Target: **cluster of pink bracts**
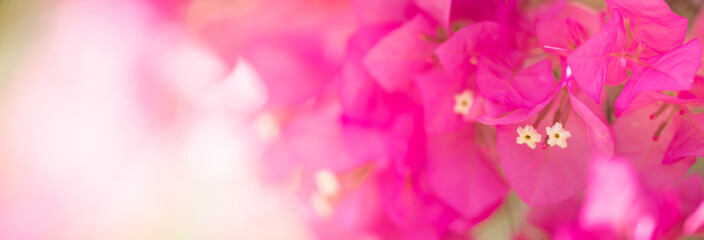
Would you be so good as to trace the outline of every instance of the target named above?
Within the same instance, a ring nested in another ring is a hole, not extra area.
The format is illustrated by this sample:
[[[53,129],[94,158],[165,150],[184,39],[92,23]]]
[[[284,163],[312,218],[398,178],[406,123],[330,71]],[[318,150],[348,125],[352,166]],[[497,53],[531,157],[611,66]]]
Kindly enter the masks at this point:
[[[494,214],[512,190],[530,208],[524,223],[555,239],[668,239],[700,232],[704,219],[702,176],[687,173],[698,156],[704,156],[704,78],[700,76],[702,49],[696,26],[688,28],[688,19],[674,14],[664,0],[607,0],[605,9],[595,9],[571,1],[483,0],[360,0],[354,1],[270,0],[257,2],[259,10],[209,23],[201,32],[226,60],[244,59],[258,71],[270,97],[260,122],[272,131],[261,167],[264,180],[289,187],[301,202],[303,215],[323,239],[464,239],[472,228]],[[513,235],[517,238],[532,238],[520,227]]]

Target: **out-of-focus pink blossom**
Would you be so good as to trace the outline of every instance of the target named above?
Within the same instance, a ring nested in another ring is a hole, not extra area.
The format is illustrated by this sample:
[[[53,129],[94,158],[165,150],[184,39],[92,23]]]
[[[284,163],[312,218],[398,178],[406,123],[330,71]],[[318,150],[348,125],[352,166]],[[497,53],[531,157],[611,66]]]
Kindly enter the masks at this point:
[[[702,185],[700,177],[692,177],[684,179],[672,185],[659,188],[651,188],[642,184],[630,164],[626,161],[613,160],[609,162],[598,161],[593,168],[591,178],[593,179],[586,193],[584,205],[581,212],[580,222],[585,229],[598,229],[614,236],[622,235],[634,239],[649,239],[665,237],[673,231],[677,231],[677,223],[694,210],[696,203],[702,199]]]

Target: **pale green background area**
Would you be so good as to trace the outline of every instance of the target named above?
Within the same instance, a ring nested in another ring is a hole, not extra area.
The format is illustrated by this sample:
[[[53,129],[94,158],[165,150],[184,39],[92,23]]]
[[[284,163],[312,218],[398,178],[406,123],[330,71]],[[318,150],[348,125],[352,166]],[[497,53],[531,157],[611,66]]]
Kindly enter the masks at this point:
[[[530,239],[548,239],[548,236],[544,233],[523,221],[528,211],[528,206],[520,200],[513,190],[508,194],[504,203],[491,216],[471,231],[471,235],[472,239],[512,239],[513,236],[522,230],[526,233],[530,234]]]
[[[39,38],[38,29],[37,25],[38,21],[41,17],[41,9],[47,6],[39,0],[0,0],[0,90],[4,87],[7,82],[12,76],[18,64],[32,47],[34,42]]]
[[[704,175],[704,158],[700,157],[701,158],[698,158],[696,163],[690,168],[689,174],[697,174]]]

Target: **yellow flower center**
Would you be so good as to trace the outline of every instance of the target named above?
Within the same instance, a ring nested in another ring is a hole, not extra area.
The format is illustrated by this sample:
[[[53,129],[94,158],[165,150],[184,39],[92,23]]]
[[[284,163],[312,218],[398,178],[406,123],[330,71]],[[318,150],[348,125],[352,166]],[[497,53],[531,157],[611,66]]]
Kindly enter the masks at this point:
[[[469,113],[473,100],[473,93],[469,90],[464,90],[464,91],[454,96],[455,100],[454,111],[455,113],[460,115],[467,116]]]

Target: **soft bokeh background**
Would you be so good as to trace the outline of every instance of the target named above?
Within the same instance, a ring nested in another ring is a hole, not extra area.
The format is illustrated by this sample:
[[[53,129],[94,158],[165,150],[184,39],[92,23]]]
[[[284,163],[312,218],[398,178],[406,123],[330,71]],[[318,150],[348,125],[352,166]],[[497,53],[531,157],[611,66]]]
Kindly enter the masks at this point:
[[[1,0],[0,5],[0,239],[311,239],[312,232],[296,213],[298,201],[283,189],[265,185],[257,176],[256,163],[268,138],[277,133],[276,126],[258,111],[266,102],[266,92],[255,71],[246,59],[237,59],[237,65],[225,61],[191,33],[193,29],[219,6],[228,5],[232,15],[248,9],[257,1],[198,0],[187,5],[184,1],[54,0]],[[526,211],[526,206],[512,193],[505,204],[489,219],[472,232],[473,236],[486,239],[507,239]],[[159,4],[174,4],[192,11],[195,21],[169,21],[169,16],[154,9]],[[691,18],[701,6],[701,1],[670,1],[674,11]],[[692,171],[704,169],[700,162]],[[599,1],[585,1],[599,7]]]

